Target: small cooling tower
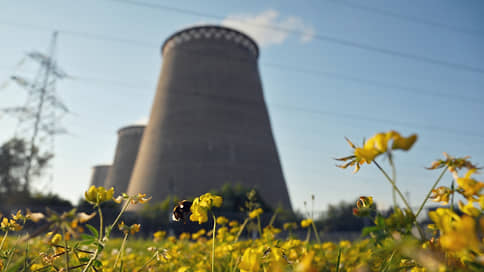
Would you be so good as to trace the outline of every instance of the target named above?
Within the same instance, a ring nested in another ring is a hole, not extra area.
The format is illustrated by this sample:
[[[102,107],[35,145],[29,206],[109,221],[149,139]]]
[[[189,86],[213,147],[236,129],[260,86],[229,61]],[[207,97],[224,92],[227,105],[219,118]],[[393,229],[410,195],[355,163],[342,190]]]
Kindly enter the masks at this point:
[[[92,168],[92,170],[90,186],[94,185],[94,186],[98,187],[101,186],[105,186],[105,185],[109,170],[112,167],[109,165],[97,165]]]
[[[250,37],[233,29],[217,26],[202,26],[189,28],[178,32],[167,39],[162,47],[163,63],[149,122],[145,130],[128,191],[131,195],[140,192],[152,195],[154,201],[160,201],[172,193],[182,198],[196,196],[212,189],[218,189],[227,183],[239,183],[248,188],[256,188],[269,205],[292,209],[271,127],[264,99],[258,67],[258,46]]]
[[[123,127],[118,130],[118,139],[113,162],[106,181],[106,188],[114,187],[116,194],[126,192],[128,188],[129,182],[137,156],[141,140],[145,126],[137,125]]]

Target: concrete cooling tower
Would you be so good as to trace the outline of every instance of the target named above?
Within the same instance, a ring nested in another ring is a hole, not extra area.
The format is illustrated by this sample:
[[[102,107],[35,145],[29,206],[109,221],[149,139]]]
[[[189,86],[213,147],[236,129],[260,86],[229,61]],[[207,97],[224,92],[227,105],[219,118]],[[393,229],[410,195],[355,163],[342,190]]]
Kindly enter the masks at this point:
[[[183,198],[196,196],[212,189],[219,189],[226,183],[240,184],[248,188],[256,188],[266,202],[274,207],[281,206],[286,209],[292,209],[272,132],[258,69],[258,46],[250,37],[233,29],[217,26],[200,26],[185,29],[174,34],[166,40],[162,47],[163,62],[156,93],[148,124],[145,130],[128,191],[131,195],[140,192],[152,195],[154,201],[160,201],[169,195],[176,195]]]
[[[118,130],[118,139],[114,159],[105,184],[107,188],[114,187],[116,194],[120,193],[127,192],[128,187],[133,168],[136,160],[141,140],[145,126],[137,125],[123,127]]]
[[[101,186],[105,186],[106,179],[108,175],[109,170],[111,166],[109,165],[95,165],[92,169],[92,171],[90,185],[91,186],[93,185],[97,187]]]

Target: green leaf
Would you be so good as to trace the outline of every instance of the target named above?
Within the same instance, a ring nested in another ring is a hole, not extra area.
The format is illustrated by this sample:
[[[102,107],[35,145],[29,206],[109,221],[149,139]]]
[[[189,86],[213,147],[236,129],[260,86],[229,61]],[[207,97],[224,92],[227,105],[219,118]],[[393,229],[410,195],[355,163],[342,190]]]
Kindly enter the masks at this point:
[[[362,232],[362,236],[366,236],[370,234],[371,233],[378,231],[380,228],[377,226],[371,226],[363,228]]]
[[[97,237],[99,236],[99,234],[96,228],[89,224],[87,224],[85,225],[94,236]]]
[[[102,262],[98,260],[94,260],[93,265],[95,266],[93,267],[100,268],[102,267]]]
[[[91,259],[87,257],[81,257],[83,258],[79,258],[79,261],[82,263],[86,263]]]

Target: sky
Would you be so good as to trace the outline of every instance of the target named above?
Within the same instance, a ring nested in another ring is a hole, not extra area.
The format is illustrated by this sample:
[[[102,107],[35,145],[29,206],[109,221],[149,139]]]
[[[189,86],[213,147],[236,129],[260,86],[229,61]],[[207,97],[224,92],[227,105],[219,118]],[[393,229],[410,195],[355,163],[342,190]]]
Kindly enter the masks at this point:
[[[412,206],[418,206],[439,174],[425,169],[445,151],[454,156],[471,156],[474,162],[484,165],[483,91],[484,83],[484,3],[478,0],[460,1],[440,0],[418,1],[349,0],[255,1],[222,1],[88,0],[84,1],[58,0],[0,1],[0,93],[0,107],[22,106],[26,98],[26,91],[8,80],[12,74],[32,78],[38,68],[28,61],[18,68],[19,63],[31,50],[46,51],[53,31],[58,30],[56,57],[58,64],[70,77],[56,82],[56,92],[71,111],[60,123],[70,133],[55,137],[55,156],[49,176],[35,185],[38,191],[55,193],[74,202],[78,201],[89,184],[92,166],[112,163],[118,129],[126,125],[147,122],[162,61],[159,48],[169,35],[186,27],[202,24],[220,24],[238,29],[254,38],[260,46],[259,67],[273,130],[293,207],[304,211],[304,201],[311,202],[311,195],[315,195],[314,210],[321,211],[342,200],[352,201],[363,195],[372,195],[381,209],[391,205],[391,187],[373,165],[365,165],[357,174],[335,167],[334,158],[348,155],[352,152],[344,137],[359,143],[377,133],[394,129],[406,136],[416,132],[420,138],[410,152],[395,151],[398,184],[409,197]],[[1,114],[0,119],[0,143],[14,136],[17,119]],[[442,181],[444,185],[450,184],[452,176],[446,175]],[[382,160],[384,167],[388,169],[388,161]]]

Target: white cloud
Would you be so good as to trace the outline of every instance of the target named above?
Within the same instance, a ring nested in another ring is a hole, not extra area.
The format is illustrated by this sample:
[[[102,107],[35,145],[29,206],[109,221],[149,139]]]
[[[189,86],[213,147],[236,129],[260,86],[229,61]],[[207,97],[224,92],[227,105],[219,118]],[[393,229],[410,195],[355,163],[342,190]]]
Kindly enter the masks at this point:
[[[145,116],[140,118],[134,122],[134,125],[147,125],[149,119],[147,119],[149,118]]]
[[[315,31],[313,27],[303,22],[301,18],[293,16],[286,17],[280,16],[278,11],[272,10],[268,10],[258,14],[237,14],[227,16],[221,23],[222,25],[237,29],[247,34],[256,40],[260,47],[264,47],[276,44],[280,44],[284,42],[292,32],[297,32],[299,37],[300,42],[305,43],[311,41],[315,35]]]

